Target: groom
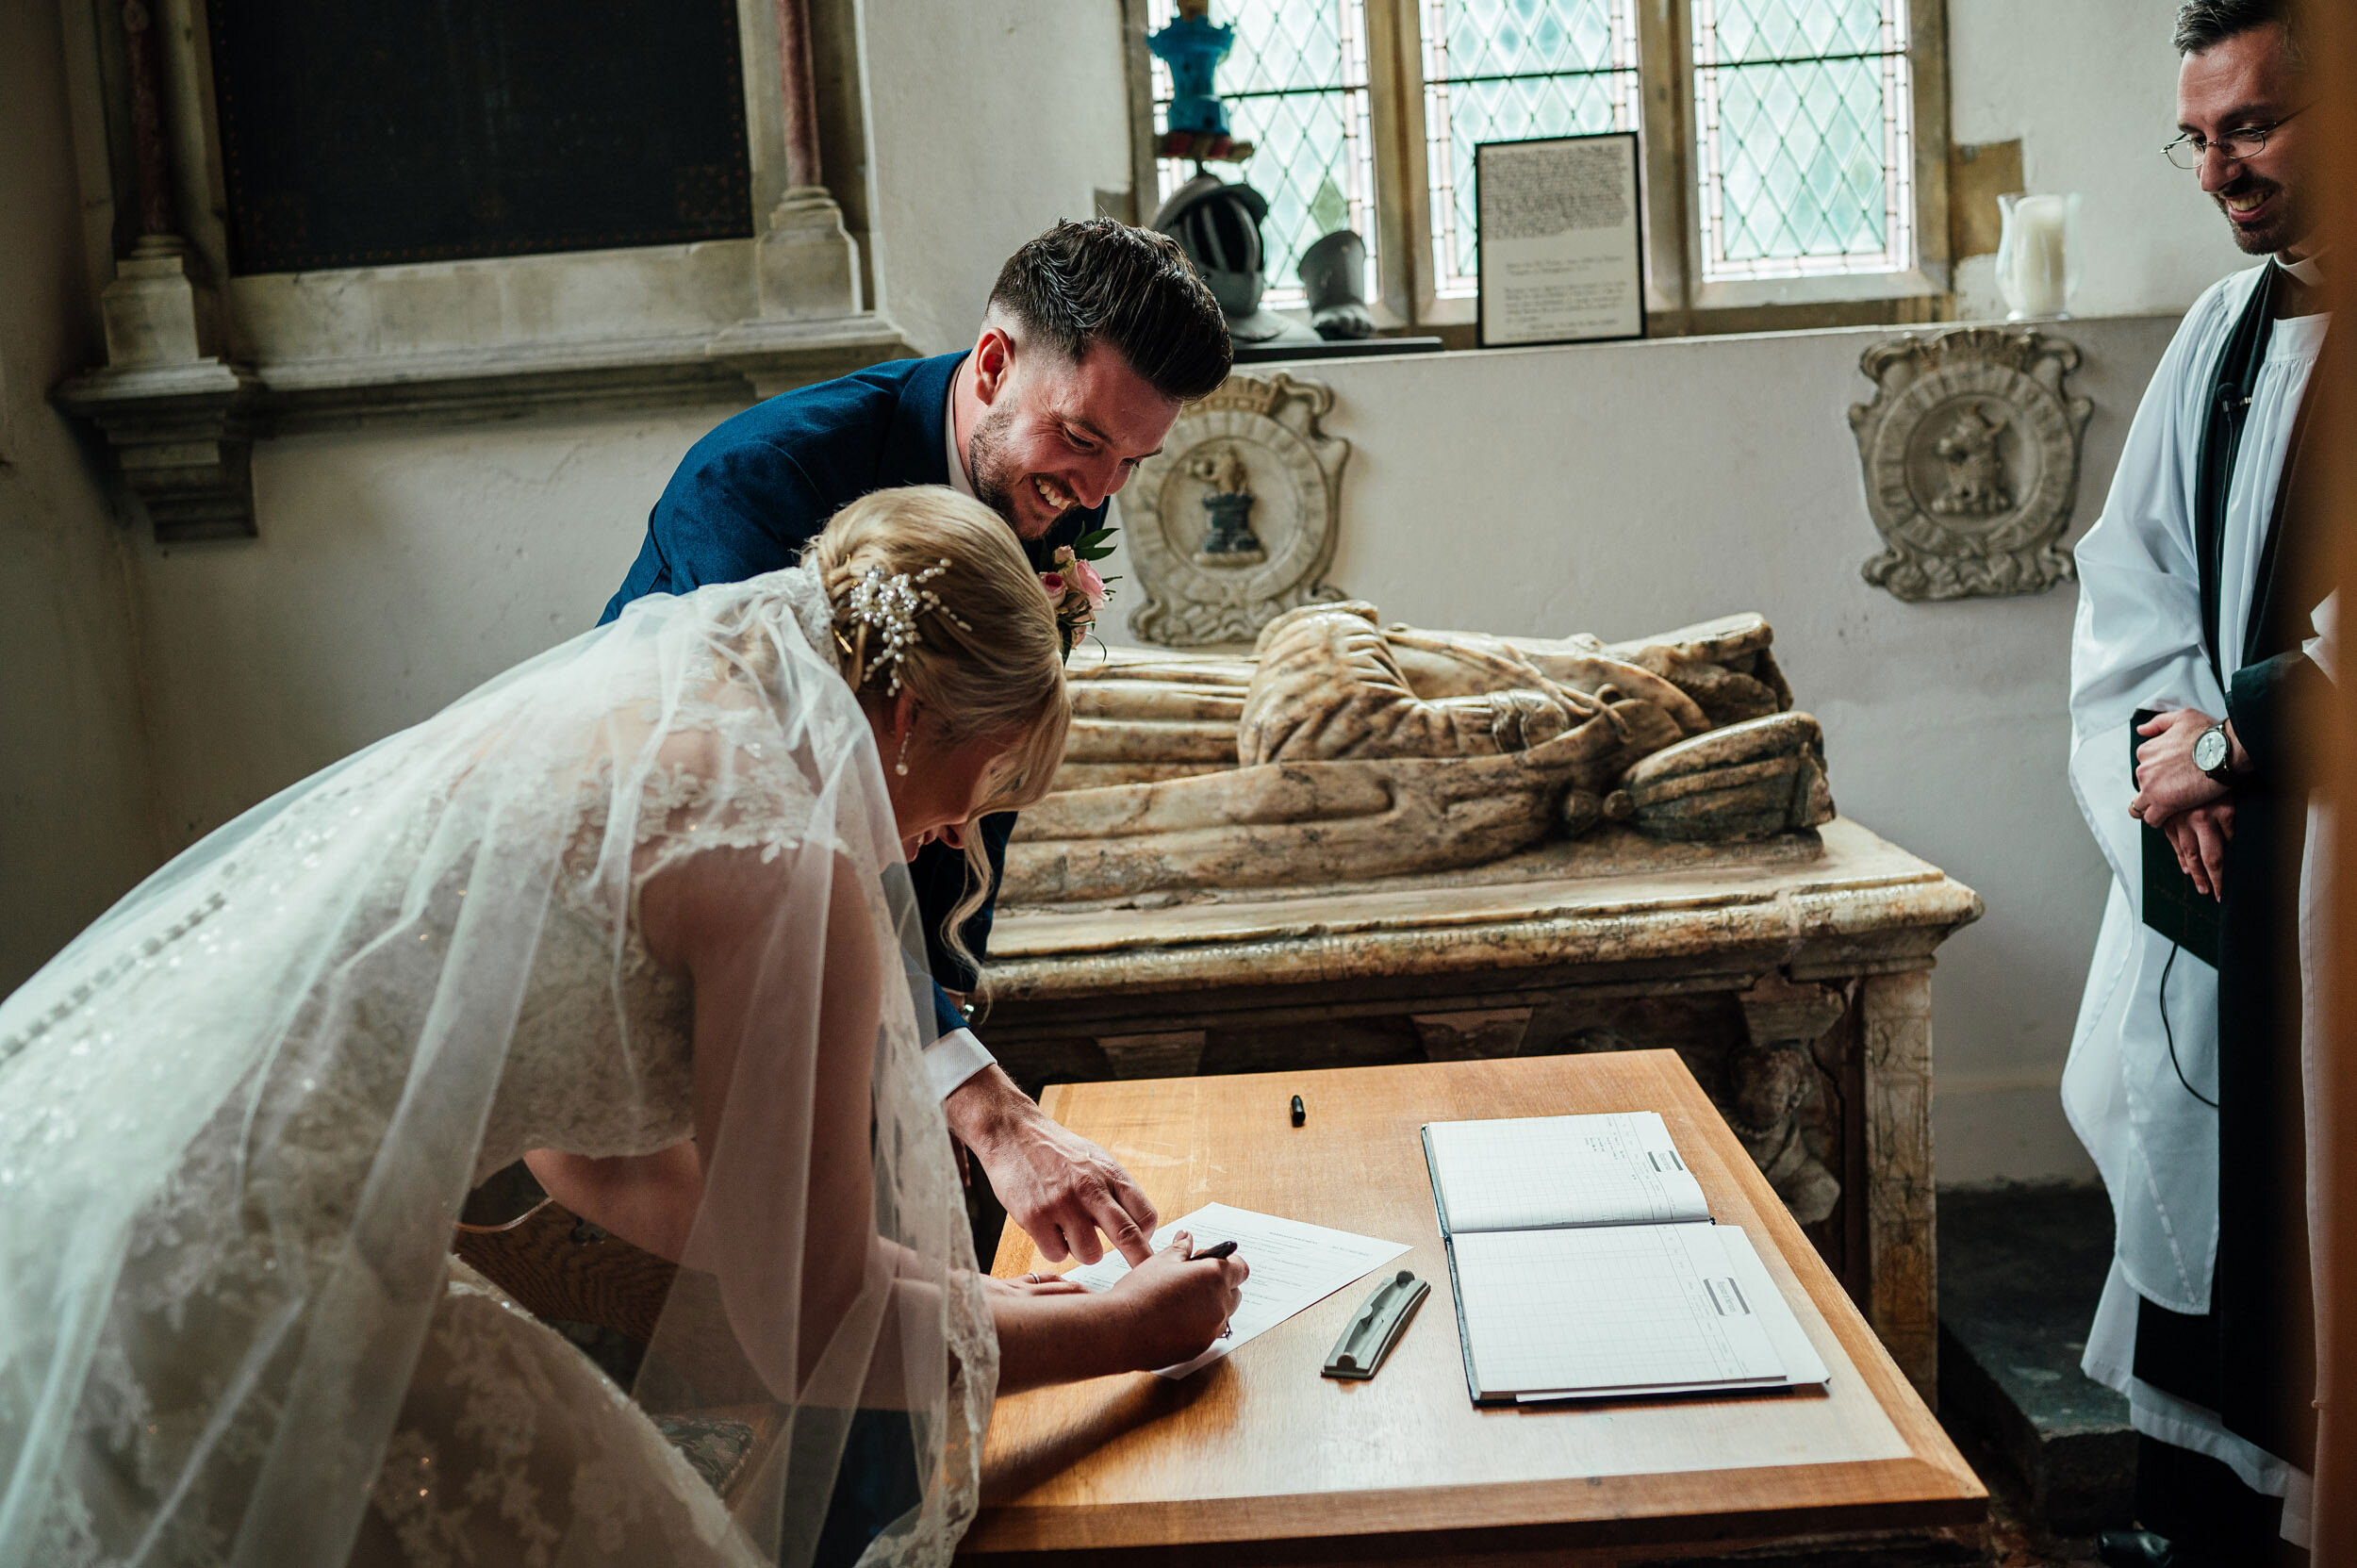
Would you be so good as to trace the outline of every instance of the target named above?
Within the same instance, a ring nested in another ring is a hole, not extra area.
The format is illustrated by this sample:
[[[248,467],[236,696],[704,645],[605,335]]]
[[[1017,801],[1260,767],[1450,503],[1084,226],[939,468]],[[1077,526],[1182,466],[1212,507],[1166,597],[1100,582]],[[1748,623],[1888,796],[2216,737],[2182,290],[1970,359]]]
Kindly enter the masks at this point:
[[[998,511],[1024,542],[1036,569],[1102,519],[1108,500],[1163,441],[1182,404],[1208,394],[1227,377],[1231,347],[1221,309],[1170,238],[1099,218],[1060,223],[1015,252],[1000,272],[972,350],[928,359],[894,361],[772,398],[725,421],[690,449],[651,514],[645,545],[601,622],[646,593],[681,593],[791,566],[835,511],[868,491],[905,485],[950,485]],[[928,845],[910,867],[928,936],[941,1035],[925,1056],[951,1131],[981,1161],[999,1199],[1049,1260],[1099,1257],[1098,1230],[1133,1263],[1145,1262],[1157,1217],[1152,1206],[1104,1150],[1048,1120],[977,1041],[949,988],[970,992],[977,978],[938,942],[943,919],[965,889],[965,861],[956,840]],[[1015,818],[999,814],[981,825],[995,879]],[[983,953],[994,908],[987,900],[964,932],[969,948]]]

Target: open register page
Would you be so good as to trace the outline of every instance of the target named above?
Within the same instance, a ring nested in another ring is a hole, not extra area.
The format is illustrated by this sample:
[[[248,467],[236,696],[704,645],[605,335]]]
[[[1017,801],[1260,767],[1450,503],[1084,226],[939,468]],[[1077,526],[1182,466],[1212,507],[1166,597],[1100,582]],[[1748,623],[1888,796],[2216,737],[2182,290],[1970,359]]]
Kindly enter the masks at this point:
[[[1828,1372],[1741,1228],[1712,1224],[1706,1199],[1656,1112],[1432,1123],[1423,1130],[1440,1225],[1448,1251],[1470,1393],[1477,1405],[1821,1384]]]

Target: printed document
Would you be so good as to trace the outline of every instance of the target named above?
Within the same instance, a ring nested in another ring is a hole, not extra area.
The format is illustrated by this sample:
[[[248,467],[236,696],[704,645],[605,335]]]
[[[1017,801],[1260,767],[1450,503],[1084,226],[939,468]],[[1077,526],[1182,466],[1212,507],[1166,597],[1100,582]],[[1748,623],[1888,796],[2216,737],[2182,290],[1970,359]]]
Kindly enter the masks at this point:
[[[1159,1377],[1182,1378],[1409,1250],[1410,1246],[1214,1203],[1158,1229],[1152,1240],[1156,1250],[1165,1248],[1178,1230],[1189,1231],[1197,1251],[1231,1239],[1250,1270],[1228,1334],[1190,1362],[1159,1370]],[[1110,1252],[1096,1263],[1072,1269],[1064,1277],[1095,1292],[1108,1289],[1128,1273],[1129,1265],[1117,1252]]]

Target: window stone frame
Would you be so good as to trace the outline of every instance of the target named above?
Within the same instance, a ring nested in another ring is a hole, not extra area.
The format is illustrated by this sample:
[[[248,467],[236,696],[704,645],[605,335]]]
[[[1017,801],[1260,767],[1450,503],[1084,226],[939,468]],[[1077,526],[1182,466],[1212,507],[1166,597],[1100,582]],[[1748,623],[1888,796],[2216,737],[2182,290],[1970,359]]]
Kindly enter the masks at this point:
[[[897,326],[870,307],[867,159],[856,0],[737,0],[754,236],[748,239],[299,272],[232,275],[205,0],[63,0],[68,75],[107,360],[58,388],[56,402],[103,430],[125,486],[162,540],[253,535],[251,443],[281,433],[405,420],[462,421],[586,409],[744,403],[913,351]]]

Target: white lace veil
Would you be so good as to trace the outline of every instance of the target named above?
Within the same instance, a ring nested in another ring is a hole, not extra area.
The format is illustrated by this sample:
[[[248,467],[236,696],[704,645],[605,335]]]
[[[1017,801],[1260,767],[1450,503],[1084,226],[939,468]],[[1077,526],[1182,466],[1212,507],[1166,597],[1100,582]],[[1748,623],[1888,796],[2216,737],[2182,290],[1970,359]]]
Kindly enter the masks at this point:
[[[638,1381],[651,1411],[726,1411],[754,1437],[731,1496],[718,1555],[808,1562],[854,1408],[889,1410],[918,1493],[864,1560],[944,1561],[971,1512],[997,1361],[941,1114],[919,1066],[924,951],[877,752],[858,702],[829,658],[825,595],[801,569],[643,603],[257,807],[184,853],[117,905],[0,1007],[0,1562],[336,1564],[351,1550],[447,1278],[453,1218],[478,1171],[486,1125],[565,921],[591,959],[570,983],[620,1037],[623,1094],[648,1125],[683,1125],[682,1087],[629,1006],[633,988],[660,983],[634,930],[647,879],[708,850],[758,864],[768,902],[743,935],[761,1005],[746,1019],[698,1018],[697,1048],[734,1052],[692,1238]],[[618,1526],[579,1476],[529,1496],[539,1561],[607,1560]],[[865,984],[882,998],[875,1042],[820,1038],[821,1013],[845,976],[829,945],[870,955]],[[513,1428],[479,1419],[478,1446]]]

